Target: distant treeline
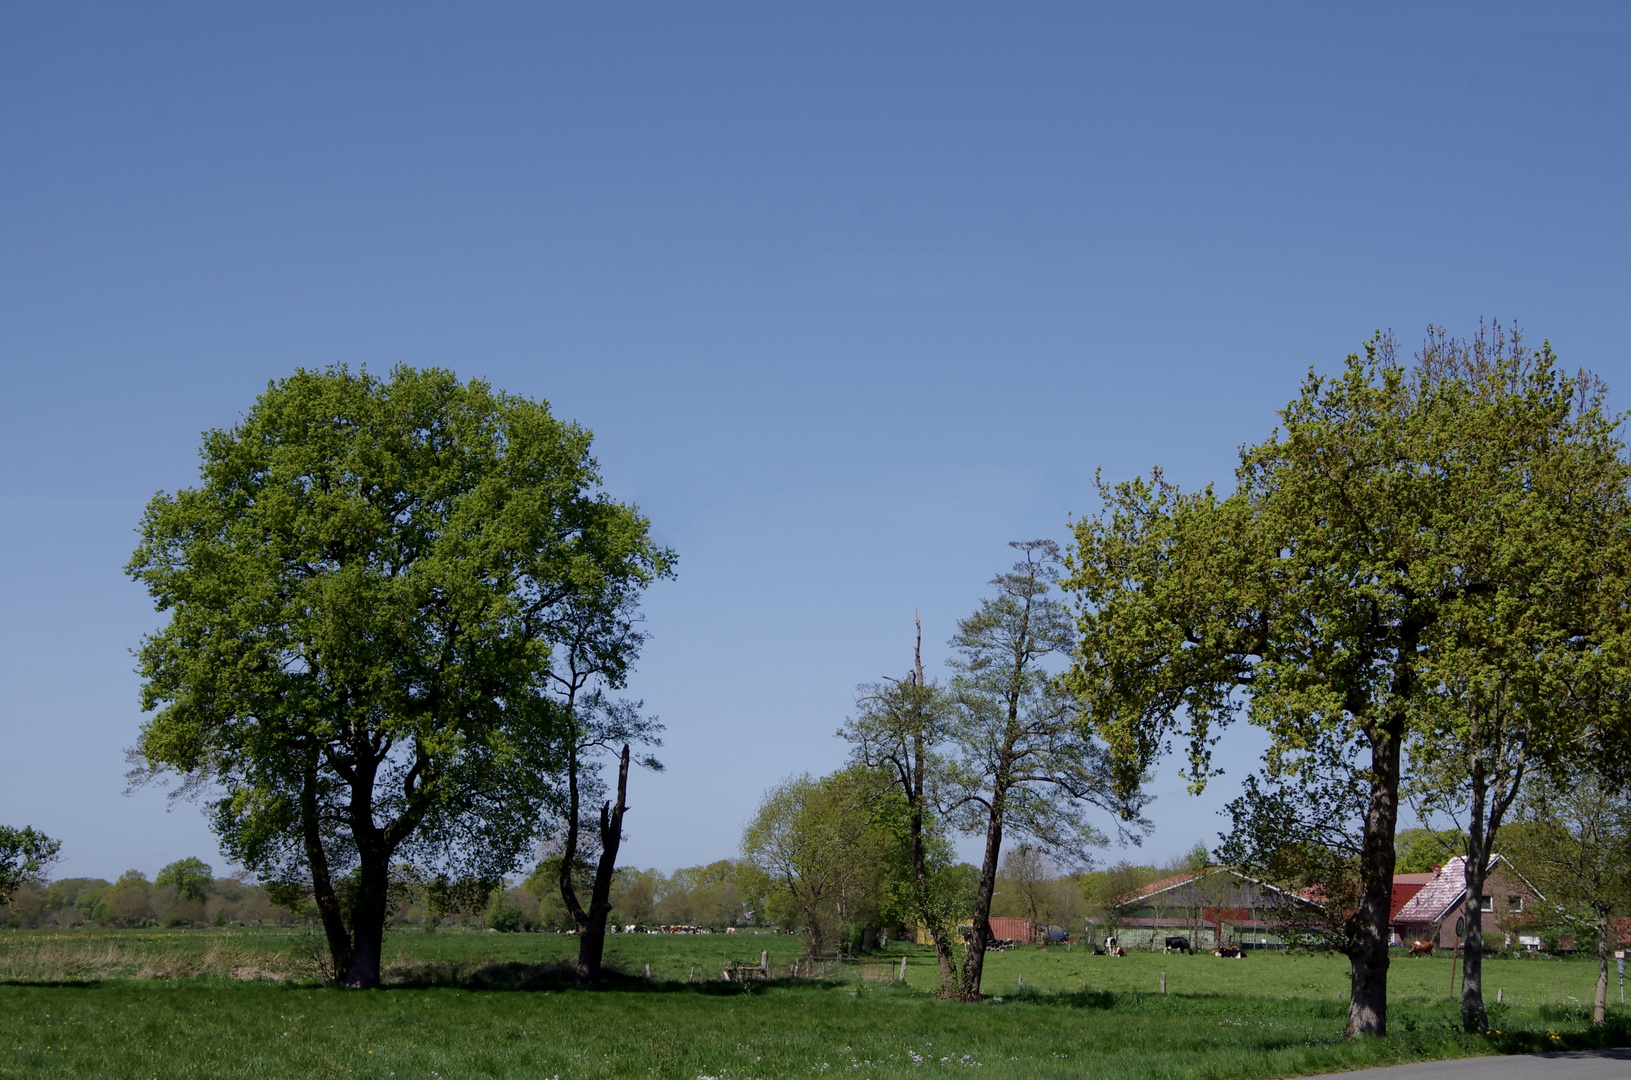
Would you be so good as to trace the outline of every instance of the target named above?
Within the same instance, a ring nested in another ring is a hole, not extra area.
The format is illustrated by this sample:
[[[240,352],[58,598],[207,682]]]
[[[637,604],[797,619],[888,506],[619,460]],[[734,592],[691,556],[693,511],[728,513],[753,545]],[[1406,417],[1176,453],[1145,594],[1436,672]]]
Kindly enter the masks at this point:
[[[664,873],[654,869],[619,868],[612,888],[610,926],[689,926],[714,929],[750,925],[801,928],[801,914],[789,901],[780,885],[747,860],[724,860]],[[992,916],[1025,918],[1081,936],[1085,920],[1134,890],[1183,868],[1194,853],[1162,866],[1120,863],[1103,870],[1061,874],[1034,848],[1020,845],[1003,859],[992,904]],[[559,896],[559,859],[547,859],[520,885],[491,893],[481,919],[489,926],[504,931],[569,931],[575,925]],[[882,934],[898,938],[911,932],[885,895],[858,898],[836,944],[852,949],[868,946]],[[971,911],[977,868],[964,862],[949,869],[965,883],[966,904]],[[424,913],[408,903],[395,908],[393,921],[401,924],[423,922]]]
[[[70,878],[23,884],[0,910],[0,925],[12,928],[64,928],[86,925],[117,927],[264,925],[291,924],[298,920],[298,914],[276,904],[266,889],[235,877],[214,878],[208,864],[191,857],[168,865],[151,881],[138,870],[127,871],[113,882],[98,878]]]
[[[317,919],[310,902],[236,877],[214,877],[210,865],[193,857],[168,865],[152,880],[134,869],[113,880],[79,877],[25,884],[0,911],[0,927],[30,929],[96,926],[113,928],[296,925]],[[652,927],[671,925],[706,927],[797,925],[797,912],[786,911],[774,883],[748,862],[726,859],[665,874],[655,869],[619,868],[612,893],[611,925]],[[448,924],[477,924],[504,931],[571,931],[575,924],[559,898],[559,859],[545,859],[524,881],[511,885],[426,883],[404,875],[393,881],[392,926],[427,927]],[[1092,873],[1056,874],[1028,848],[1018,848],[1004,861],[993,905],[995,916],[1025,917],[1081,933],[1081,920],[1118,896],[1166,874],[1171,869],[1125,863]],[[844,943],[854,948],[882,933],[905,933],[897,921],[873,918],[848,926]],[[975,867],[957,866],[973,887]]]

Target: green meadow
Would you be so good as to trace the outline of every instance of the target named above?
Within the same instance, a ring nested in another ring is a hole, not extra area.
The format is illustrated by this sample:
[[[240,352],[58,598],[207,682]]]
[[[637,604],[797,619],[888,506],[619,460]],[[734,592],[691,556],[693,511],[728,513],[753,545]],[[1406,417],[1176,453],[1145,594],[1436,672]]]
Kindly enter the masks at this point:
[[[832,966],[825,978],[734,984],[718,978],[726,960],[756,961],[764,950],[784,974],[803,944],[798,937],[768,934],[614,937],[607,952],[623,974],[604,989],[566,989],[558,965],[572,957],[576,940],[566,935],[404,930],[388,937],[387,987],[350,993],[321,985],[314,968],[316,938],[303,932],[183,931],[0,932],[0,1075],[7,1077],[336,1077],[747,1078],[951,1074],[997,1077],[1281,1077],[1424,1059],[1626,1042],[1631,1019],[1617,1007],[1607,1032],[1591,1032],[1586,1021],[1595,968],[1583,961],[1492,959],[1485,978],[1505,999],[1493,1012],[1498,1032],[1476,1038],[1459,1034],[1448,959],[1397,959],[1392,969],[1391,1033],[1385,1040],[1343,1040],[1346,963],[1332,956],[1262,954],[1243,960],[1145,953],[1112,959],[1079,950],[1022,948],[989,957],[986,1003],[956,1006],[933,998],[933,958],[926,949],[895,947],[873,963]],[[906,956],[906,981],[894,981]]]

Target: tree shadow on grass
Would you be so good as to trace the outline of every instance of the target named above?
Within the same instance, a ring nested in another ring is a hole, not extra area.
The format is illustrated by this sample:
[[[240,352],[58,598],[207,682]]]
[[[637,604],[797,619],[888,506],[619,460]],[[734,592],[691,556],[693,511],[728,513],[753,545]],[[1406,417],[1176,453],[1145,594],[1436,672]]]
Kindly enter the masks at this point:
[[[11,979],[0,979],[0,987],[59,989],[99,989],[105,985],[104,980],[98,979],[71,979],[49,980]]]

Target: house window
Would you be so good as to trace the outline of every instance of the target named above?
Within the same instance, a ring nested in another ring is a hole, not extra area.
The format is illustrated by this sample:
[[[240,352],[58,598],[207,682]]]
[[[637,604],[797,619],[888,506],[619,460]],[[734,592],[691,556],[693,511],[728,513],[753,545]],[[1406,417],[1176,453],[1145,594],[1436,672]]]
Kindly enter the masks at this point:
[[[1494,904],[1493,897],[1488,895],[1478,896],[1478,910],[1491,913],[1494,909]]]
[[[1507,908],[1509,912],[1520,913],[1524,910],[1524,898],[1520,895],[1507,895]]]

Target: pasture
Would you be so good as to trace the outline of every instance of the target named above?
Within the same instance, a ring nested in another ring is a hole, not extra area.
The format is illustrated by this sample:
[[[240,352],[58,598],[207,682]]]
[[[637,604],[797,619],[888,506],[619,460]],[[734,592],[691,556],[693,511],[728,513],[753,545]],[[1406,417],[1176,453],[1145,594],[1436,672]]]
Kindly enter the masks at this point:
[[[1595,971],[1588,962],[1496,959],[1488,965],[1487,985],[1503,987],[1506,1004],[1494,1012],[1501,1034],[1474,1038],[1458,1034],[1447,958],[1395,961],[1389,1038],[1352,1044],[1341,1038],[1347,965],[1340,958],[1265,954],[1238,960],[1143,953],[1112,959],[1077,950],[1022,948],[988,957],[986,1003],[956,1006],[933,999],[933,958],[927,949],[895,947],[876,964],[841,966],[832,978],[739,985],[718,980],[725,960],[754,960],[766,949],[784,972],[803,944],[789,935],[618,936],[609,941],[609,957],[628,976],[596,991],[567,991],[550,967],[572,956],[576,939],[552,934],[402,931],[388,937],[388,988],[366,994],[329,989],[315,979],[313,937],[303,932],[84,931],[0,933],[0,1075],[7,1077],[334,1077],[757,1078],[849,1075],[887,1077],[970,1071],[984,1077],[1266,1077],[1298,1075],[1407,1060],[1589,1043],[1584,1017]],[[1631,1032],[1626,1013],[1617,1009],[1610,1042]],[[883,981],[906,953],[907,983]]]

